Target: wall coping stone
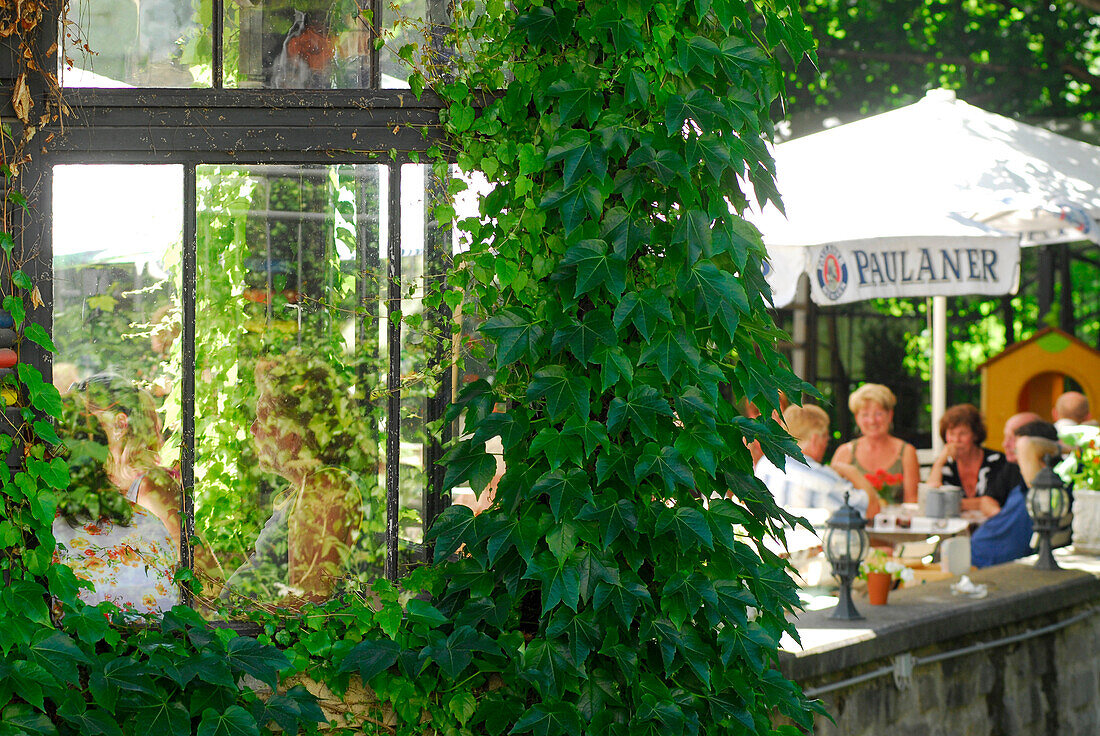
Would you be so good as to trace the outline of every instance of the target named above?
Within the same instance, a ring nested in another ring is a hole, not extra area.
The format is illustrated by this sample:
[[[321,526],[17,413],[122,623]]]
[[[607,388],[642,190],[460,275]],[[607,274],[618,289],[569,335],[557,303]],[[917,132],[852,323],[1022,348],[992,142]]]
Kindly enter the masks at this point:
[[[833,608],[802,612],[793,617],[802,645],[785,635],[782,642],[779,663],[783,676],[801,683],[830,674],[848,670],[902,653],[1059,612],[1067,613],[1082,605],[1100,601],[1100,557],[1074,554],[1071,548],[1055,551],[1061,571],[1034,570],[1035,557],[970,572],[971,581],[987,585],[989,595],[978,600],[951,594],[950,581],[939,581],[891,591],[888,606],[874,606],[857,595],[855,603],[864,620],[842,621],[831,619]]]

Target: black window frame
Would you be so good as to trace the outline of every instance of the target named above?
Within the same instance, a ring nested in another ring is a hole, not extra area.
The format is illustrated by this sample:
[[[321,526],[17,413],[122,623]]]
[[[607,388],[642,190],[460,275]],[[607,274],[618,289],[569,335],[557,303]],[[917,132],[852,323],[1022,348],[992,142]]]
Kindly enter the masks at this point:
[[[181,537],[181,566],[192,566],[189,538],[192,534],[195,446],[196,168],[203,165],[327,165],[386,164],[392,185],[389,189],[388,305],[400,309],[400,251],[401,165],[430,162],[426,152],[440,140],[439,112],[443,101],[427,90],[418,98],[408,89],[343,89],[321,90],[225,89],[206,88],[65,89],[61,94],[70,113],[38,132],[31,160],[19,177],[30,207],[22,218],[24,267],[39,288],[42,306],[28,308],[28,320],[53,327],[52,170],[62,164],[179,164],[184,170],[182,198],[184,206],[183,273],[181,508],[187,527]],[[386,404],[386,579],[398,581],[398,539],[401,378],[400,323],[388,321],[388,396]],[[438,437],[429,433],[424,456],[423,523],[425,530],[451,501],[441,486],[445,471],[440,462],[453,428],[444,425]],[[425,422],[441,421],[454,386],[450,341],[440,341],[432,358],[435,366],[444,366],[437,392],[425,400]],[[451,255],[451,238],[427,236],[435,228],[425,225],[424,279],[445,286]],[[38,367],[47,381],[52,380],[52,356],[27,340],[20,359]],[[451,324],[452,314],[444,303],[427,314],[437,325]],[[220,0],[214,0],[216,67],[220,67]],[[0,77],[13,78],[13,69],[0,58]],[[47,98],[44,88],[34,85],[39,111]],[[371,67],[378,82],[377,51]],[[431,551],[425,548],[423,561],[431,561]],[[53,42],[46,33],[42,48]],[[183,603],[193,603],[185,590]]]

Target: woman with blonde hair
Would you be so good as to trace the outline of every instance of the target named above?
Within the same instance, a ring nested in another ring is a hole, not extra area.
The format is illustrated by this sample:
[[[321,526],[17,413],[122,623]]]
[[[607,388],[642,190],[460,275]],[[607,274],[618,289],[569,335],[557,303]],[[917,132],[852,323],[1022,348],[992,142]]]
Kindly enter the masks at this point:
[[[862,436],[840,446],[834,454],[832,465],[851,465],[868,480],[885,503],[916,503],[918,498],[919,466],[915,448],[909,443],[891,434],[896,396],[887,386],[868,383],[853,392],[849,399],[849,405]]]

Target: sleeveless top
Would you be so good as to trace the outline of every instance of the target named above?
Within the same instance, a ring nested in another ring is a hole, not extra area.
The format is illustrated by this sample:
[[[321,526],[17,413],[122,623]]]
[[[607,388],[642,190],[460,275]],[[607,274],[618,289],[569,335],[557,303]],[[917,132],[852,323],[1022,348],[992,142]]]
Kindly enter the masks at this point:
[[[239,603],[251,601],[269,604],[277,603],[288,595],[301,593],[290,586],[289,552],[290,536],[290,516],[295,513],[302,513],[299,502],[306,487],[304,483],[298,487],[291,487],[278,494],[273,502],[272,513],[256,538],[253,551],[245,563],[235,570],[225,583],[220,595],[221,600]],[[350,471],[329,466],[317,472],[314,476],[324,473],[336,479],[335,483],[353,489],[359,489],[358,476]],[[341,545],[341,562],[336,569],[322,571],[326,575],[338,578],[348,571],[349,558],[347,545],[332,539],[332,544]],[[352,530],[358,529],[359,523],[353,519]],[[338,586],[332,594],[339,592]]]
[[[859,438],[852,441],[852,464],[868,480],[878,493],[879,497],[887,504],[899,504],[903,502],[904,492],[903,456],[908,443],[902,441],[901,447],[893,462],[887,468],[870,471],[861,465],[857,457],[857,450]]]

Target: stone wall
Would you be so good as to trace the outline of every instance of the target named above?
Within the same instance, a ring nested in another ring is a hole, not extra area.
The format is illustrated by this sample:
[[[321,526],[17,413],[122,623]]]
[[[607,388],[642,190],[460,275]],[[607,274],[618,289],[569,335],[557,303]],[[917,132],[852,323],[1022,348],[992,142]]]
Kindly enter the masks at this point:
[[[1096,736],[1100,731],[1100,585],[1093,575],[1074,576],[1070,573],[1047,573],[1047,584],[1034,571],[1015,565],[992,568],[984,578],[993,590],[987,601],[954,601],[939,587],[931,586],[894,599],[881,612],[856,599],[868,620],[847,624],[848,640],[844,639],[845,626],[834,622],[829,643],[784,655],[780,667],[812,695],[816,689],[836,723],[820,718],[814,732],[823,736],[996,736],[1007,735]],[[803,638],[820,641],[826,613],[817,612],[798,619]],[[895,666],[897,660],[901,667],[863,682],[835,687],[847,680]],[[960,606],[957,611],[943,610],[953,602]],[[904,613],[918,614],[905,621]]]

